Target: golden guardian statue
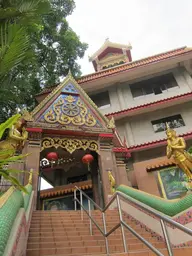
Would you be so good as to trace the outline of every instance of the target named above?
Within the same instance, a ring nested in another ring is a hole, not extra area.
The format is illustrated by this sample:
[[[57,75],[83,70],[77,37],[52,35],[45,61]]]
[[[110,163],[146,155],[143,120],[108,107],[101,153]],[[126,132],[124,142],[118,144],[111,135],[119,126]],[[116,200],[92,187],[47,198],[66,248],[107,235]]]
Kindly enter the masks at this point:
[[[20,115],[15,115],[9,119],[4,123],[0,125],[0,139],[1,139],[6,129],[7,130],[8,128],[8,134],[4,140],[0,141],[0,152],[1,152],[0,156],[0,160],[5,159],[6,159],[12,156],[18,151],[22,150],[26,141],[28,137],[28,133],[25,128],[25,124],[22,120]]]
[[[175,130],[169,128],[168,124],[166,124],[167,145],[167,149],[166,151],[168,159],[172,157],[173,157],[174,160],[177,166],[184,171],[189,180],[189,182],[192,182],[192,157],[186,150],[186,145],[185,141],[182,137],[178,137]]]

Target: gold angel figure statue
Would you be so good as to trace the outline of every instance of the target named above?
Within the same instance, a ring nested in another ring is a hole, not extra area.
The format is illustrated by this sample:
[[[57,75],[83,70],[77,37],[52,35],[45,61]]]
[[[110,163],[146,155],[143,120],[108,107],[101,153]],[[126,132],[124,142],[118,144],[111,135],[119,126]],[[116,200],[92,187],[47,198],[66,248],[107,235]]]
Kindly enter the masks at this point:
[[[14,155],[17,150],[22,150],[22,149],[24,146],[24,144],[28,137],[28,132],[27,132],[21,119],[21,115],[19,114],[17,114],[9,119],[4,123],[0,125],[0,139],[1,139],[6,129],[8,129],[8,134],[6,138],[4,140],[0,141],[0,151],[2,154],[0,154],[0,160],[2,159],[6,159]],[[5,154],[2,153],[3,152],[5,152]]]
[[[108,171],[108,176],[110,184],[110,189],[112,194],[116,193],[115,192],[115,186],[116,184],[115,179],[112,174],[111,171]]]
[[[168,124],[166,124],[167,145],[167,149],[166,151],[168,159],[172,157],[173,157],[174,160],[177,166],[184,171],[188,178],[191,183],[192,180],[192,157],[186,150],[186,145],[185,141],[182,137],[178,137],[176,134],[176,131],[172,129],[170,129]]]

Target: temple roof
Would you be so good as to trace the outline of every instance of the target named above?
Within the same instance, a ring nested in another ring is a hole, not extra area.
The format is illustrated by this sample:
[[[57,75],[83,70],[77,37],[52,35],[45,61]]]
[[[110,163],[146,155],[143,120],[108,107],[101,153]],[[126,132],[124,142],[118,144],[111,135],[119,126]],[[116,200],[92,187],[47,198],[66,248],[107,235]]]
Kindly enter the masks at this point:
[[[31,113],[34,122],[32,123],[29,122],[29,126],[34,127],[40,127],[50,129],[50,128],[58,130],[71,130],[89,132],[98,132],[96,133],[105,132],[112,133],[110,122],[108,118],[103,115],[94,103],[81,87],[77,83],[70,74],[69,74],[64,81],[55,88],[47,96]]]
[[[158,161],[158,160],[152,164],[148,165],[146,168],[147,172],[149,172],[157,170],[162,168],[174,166],[176,165],[174,161],[175,160],[169,159],[167,159],[163,161]]]
[[[128,151],[131,153],[138,151],[146,150],[152,148],[159,146],[163,146],[167,144],[167,139],[163,138],[163,139],[152,141],[147,142],[135,145],[133,145],[129,147],[128,146]],[[192,139],[192,131],[190,132],[189,132],[182,134],[177,135],[180,136],[187,140],[190,139]]]
[[[116,119],[120,119],[126,117],[124,116],[129,116],[133,114],[140,114],[142,109],[146,111],[149,111],[149,109],[154,110],[158,107],[157,106],[161,105],[165,107],[169,106],[166,104],[175,102],[178,104],[180,104],[186,101],[191,101],[192,92],[187,92],[189,93],[186,93],[178,95],[163,99],[147,103],[129,108],[114,112],[106,114],[107,117],[112,117],[112,116]]]
[[[132,49],[130,42],[128,45],[121,44],[115,43],[114,43],[110,41],[108,40],[110,39],[106,39],[104,43],[93,55],[89,57],[89,60],[92,61],[97,57],[101,56],[99,55],[101,54],[108,48],[117,48],[129,50]]]
[[[92,81],[96,79],[113,75],[119,73],[124,72],[150,64],[151,64],[168,59],[177,57],[178,56],[189,53],[192,53],[192,48],[185,47],[181,47],[183,48],[180,48],[169,51],[155,55],[145,58],[120,65],[116,67],[110,68],[97,72],[88,75],[82,76],[79,80],[78,78],[78,83],[81,84]]]
[[[77,80],[78,84],[83,84],[102,78],[115,75],[119,73],[126,72],[142,67],[148,65],[152,65],[156,63],[170,59],[171,59],[184,55],[192,53],[192,48],[185,47],[181,47],[170,51],[165,52],[145,58],[134,61],[127,63],[114,67],[103,70],[83,76],[78,79]],[[55,86],[52,87],[44,88],[41,93],[37,94],[37,96],[51,92],[55,87]]]
[[[82,190],[92,189],[92,182],[91,180],[87,180],[87,181],[76,182],[76,183],[60,186],[59,186],[52,188],[40,191],[40,196],[42,199],[52,197],[65,195],[64,194],[72,193],[75,189],[75,185],[76,186]]]

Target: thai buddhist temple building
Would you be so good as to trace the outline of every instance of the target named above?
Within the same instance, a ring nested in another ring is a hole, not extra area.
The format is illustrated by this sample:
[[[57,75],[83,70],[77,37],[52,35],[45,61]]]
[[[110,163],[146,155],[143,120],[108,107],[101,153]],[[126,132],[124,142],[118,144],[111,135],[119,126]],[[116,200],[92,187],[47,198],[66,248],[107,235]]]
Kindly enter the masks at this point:
[[[17,186],[12,186],[6,191],[1,191],[0,198],[0,256],[89,256],[93,255],[116,256],[167,256],[192,256],[192,182],[179,165],[173,158],[168,159],[169,155],[166,151],[175,150],[182,157],[181,161],[185,167],[192,166],[192,156],[185,150],[185,141],[188,149],[192,143],[191,117],[192,111],[192,48],[183,47],[138,60],[132,60],[131,45],[114,44],[107,39],[99,50],[89,57],[96,72],[75,79],[70,72],[60,84],[43,89],[36,97],[38,103],[32,112],[23,111],[22,116],[24,130],[18,131],[22,124],[20,118],[20,127],[16,121],[9,130],[16,130],[18,140],[22,142],[23,154],[27,154],[24,160],[8,164],[8,168],[26,170],[19,180],[24,185],[25,193],[21,192]],[[52,188],[40,190],[42,178],[52,185]],[[4,145],[10,145],[6,138]],[[21,140],[23,133],[28,136]]]
[[[192,105],[191,101],[192,89],[192,49],[187,47],[180,48],[135,61],[132,60],[131,51],[132,48],[130,44],[126,45],[117,44],[106,40],[99,50],[92,55],[90,59],[96,72],[83,76],[76,80],[77,84],[86,94],[92,104],[103,116],[104,120],[113,118],[115,122],[115,128],[111,134],[113,143],[116,142],[110,149],[113,153],[116,162],[112,163],[111,158],[104,168],[105,169],[111,168],[118,184],[123,181],[130,186],[154,195],[168,197],[172,198],[173,195],[167,195],[160,176],[161,169],[175,166],[174,162],[166,158],[166,143],[165,124],[169,123],[171,127],[175,129],[178,135],[182,135],[186,140],[189,147],[192,139],[191,126],[191,117]],[[44,89],[36,98],[40,105],[35,108],[40,110],[40,106],[45,110],[52,101],[48,100],[58,90],[63,86],[62,84],[58,86]],[[30,129],[42,129],[42,125],[47,126],[48,124],[39,119],[38,124],[33,122]],[[103,136],[110,136],[100,132],[99,138],[104,140]],[[31,113],[37,115],[37,109]],[[122,172],[122,168],[126,168],[126,173]],[[84,129],[81,134],[87,133],[86,129]],[[122,154],[126,150],[126,157]],[[76,132],[80,128],[76,126]],[[104,157],[100,153],[99,158]],[[61,130],[64,132],[64,126]],[[41,110],[38,115],[40,117]]]

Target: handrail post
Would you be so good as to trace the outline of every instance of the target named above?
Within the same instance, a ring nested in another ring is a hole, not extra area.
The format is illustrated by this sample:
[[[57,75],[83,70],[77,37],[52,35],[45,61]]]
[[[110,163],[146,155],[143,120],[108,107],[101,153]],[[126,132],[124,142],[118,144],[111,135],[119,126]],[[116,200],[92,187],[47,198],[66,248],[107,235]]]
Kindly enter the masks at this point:
[[[76,212],[77,210],[77,204],[76,197],[77,199],[76,194],[76,188],[74,191],[74,208]]]
[[[171,245],[169,236],[167,228],[164,221],[161,219],[160,220],[160,221],[162,229],[166,244],[169,256],[173,256],[173,253]]]
[[[89,217],[90,221],[90,235],[93,235],[92,225],[92,221],[91,218]],[[90,200],[88,200],[88,205],[89,215],[90,217],[91,216],[91,207]]]
[[[80,190],[80,196],[81,210],[81,220],[83,220],[83,209],[82,204],[83,206],[83,201],[82,192]]]
[[[125,253],[129,252],[127,250],[126,238],[125,237],[124,227],[122,223],[123,220],[122,213],[120,200],[118,194],[116,197],[117,204],[119,215],[121,226],[122,238],[124,247],[124,251]]]
[[[107,234],[106,223],[105,212],[102,212],[102,216],[104,229],[105,239],[106,250],[106,254],[109,255],[109,250],[108,239],[106,235]]]

